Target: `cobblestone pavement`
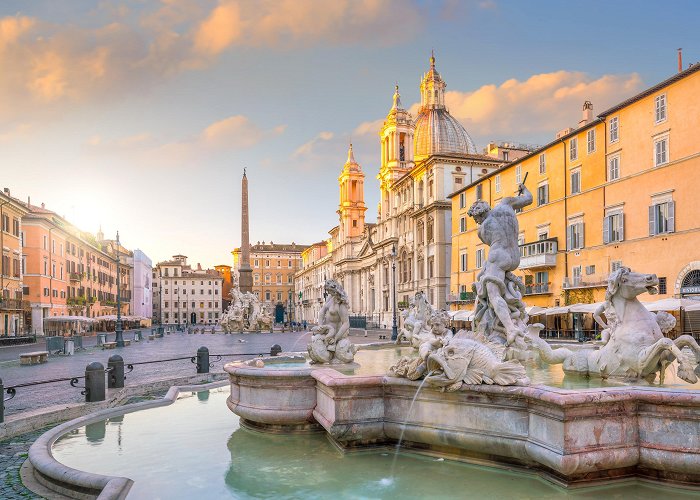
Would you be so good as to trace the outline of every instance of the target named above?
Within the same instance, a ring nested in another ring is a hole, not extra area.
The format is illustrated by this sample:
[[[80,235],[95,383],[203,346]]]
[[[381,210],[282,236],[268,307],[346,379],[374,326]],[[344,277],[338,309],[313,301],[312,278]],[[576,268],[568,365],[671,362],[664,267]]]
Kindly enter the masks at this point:
[[[212,373],[223,372],[224,363],[246,356],[234,356],[243,353],[269,353],[271,345],[279,344],[284,351],[304,351],[309,340],[310,332],[239,334],[189,334],[182,332],[175,332],[151,341],[145,340],[120,349],[104,350],[96,345],[96,338],[84,337],[85,350],[77,351],[73,356],[51,355],[47,363],[23,367],[19,363],[19,353],[46,349],[43,341],[33,345],[0,348],[0,376],[6,388],[18,384],[84,375],[86,365],[96,360],[106,366],[110,356],[117,354],[123,357],[125,364],[182,357],[193,357],[200,346],[206,346],[211,354],[229,354],[220,361],[212,359],[213,365],[210,369]],[[80,389],[72,387],[67,381],[16,389],[16,396],[5,403],[5,414],[10,415],[20,412],[58,404],[77,403],[84,400]],[[134,366],[134,370],[127,374],[125,384],[144,384],[152,381],[196,374],[196,369],[189,359]],[[375,342],[379,336],[375,335],[352,337],[356,343]],[[125,332],[124,339],[133,339],[133,332]],[[77,385],[84,385],[82,378]],[[113,340],[114,334],[110,334],[109,340]]]
[[[49,429],[45,428],[0,442],[0,496],[3,500],[28,499],[43,498],[38,496],[26,488],[22,482],[20,476],[20,469],[27,457],[28,451],[33,442],[42,434]]]

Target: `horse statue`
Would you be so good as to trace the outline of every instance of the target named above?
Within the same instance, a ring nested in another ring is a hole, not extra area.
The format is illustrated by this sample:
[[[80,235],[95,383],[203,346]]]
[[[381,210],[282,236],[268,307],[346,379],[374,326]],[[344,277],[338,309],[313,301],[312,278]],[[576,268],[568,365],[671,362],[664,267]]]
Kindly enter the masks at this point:
[[[636,273],[625,267],[621,267],[610,275],[605,301],[605,310],[610,309],[610,317],[615,318],[607,323],[606,342],[599,350],[592,351],[588,350],[572,351],[566,348],[553,349],[539,336],[540,324],[530,325],[525,341],[540,354],[541,359],[548,364],[562,364],[566,373],[604,377],[621,377],[634,380],[643,379],[652,384],[659,374],[659,383],[663,384],[667,366],[674,360],[679,361],[677,376],[688,383],[695,383],[700,373],[700,346],[690,335],[683,335],[674,340],[664,337],[659,322],[668,330],[669,316],[658,317],[643,306],[636,296],[646,292],[656,294],[659,281],[656,275]],[[688,346],[694,353],[696,367],[680,350]]]
[[[419,290],[411,300],[409,309],[402,314],[405,314],[404,325],[400,332],[396,343],[398,344],[402,338],[407,339],[413,348],[418,349],[426,336],[430,337],[430,330],[428,327],[428,321],[436,311],[428,302],[424,292]]]
[[[250,328],[261,331],[268,331],[271,333],[273,332],[273,328],[274,322],[272,315],[267,311],[265,307],[261,307],[255,321],[256,321],[255,325]]]

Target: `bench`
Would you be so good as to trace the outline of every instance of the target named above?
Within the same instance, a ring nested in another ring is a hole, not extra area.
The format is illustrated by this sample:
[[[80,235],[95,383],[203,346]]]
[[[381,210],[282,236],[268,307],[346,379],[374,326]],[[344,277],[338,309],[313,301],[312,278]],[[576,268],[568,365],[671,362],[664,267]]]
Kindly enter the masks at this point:
[[[116,342],[104,342],[102,345],[103,349],[112,349],[116,348]]]
[[[37,351],[28,353],[20,354],[20,365],[30,365],[44,363],[48,361],[49,351]]]

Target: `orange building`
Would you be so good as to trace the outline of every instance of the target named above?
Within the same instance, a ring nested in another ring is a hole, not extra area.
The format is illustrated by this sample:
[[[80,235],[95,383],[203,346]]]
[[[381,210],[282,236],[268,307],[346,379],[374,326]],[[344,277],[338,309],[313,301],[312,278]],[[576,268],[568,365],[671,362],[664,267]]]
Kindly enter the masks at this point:
[[[51,316],[85,316],[93,318],[117,314],[116,258],[117,254],[115,243],[104,239],[100,233],[96,236],[78,229],[69,222],[44,206],[35,206],[28,203],[20,202],[28,212],[22,218],[23,247],[25,267],[24,280],[24,298],[29,301],[31,309],[31,331],[40,334],[45,331],[44,319]],[[122,314],[130,314],[130,273],[125,257],[128,250],[121,246],[119,252],[122,259],[121,271]]]
[[[232,266],[222,264],[215,266],[215,269],[223,280],[222,287],[222,310],[225,311],[229,306],[231,302],[230,295],[231,290],[233,286],[232,275]]]
[[[593,117],[592,105],[586,101],[578,128],[562,130],[554,141],[474,182],[452,194],[452,261],[450,302],[454,308],[473,309],[471,288],[489,250],[478,238],[476,222],[466,214],[475,199],[484,199],[494,206],[505,196],[514,196],[518,183],[527,178],[527,185],[535,201],[519,214],[521,261],[518,273],[525,282],[528,305],[547,306],[603,301],[609,273],[622,265],[641,272],[658,274],[660,282],[660,295],[642,300],[675,297],[700,297],[700,205],[697,201],[700,141],[697,131],[700,125],[700,69],[700,63]]]
[[[22,218],[27,212],[23,206],[11,197],[9,189],[5,188],[4,193],[0,193],[0,253],[1,257],[0,262],[0,336],[17,336],[27,331],[29,307],[27,302],[23,300],[22,236]]]

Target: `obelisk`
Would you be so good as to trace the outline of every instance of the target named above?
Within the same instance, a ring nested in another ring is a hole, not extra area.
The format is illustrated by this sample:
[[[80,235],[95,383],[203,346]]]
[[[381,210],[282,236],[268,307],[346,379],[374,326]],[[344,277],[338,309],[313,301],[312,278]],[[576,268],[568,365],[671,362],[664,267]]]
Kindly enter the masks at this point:
[[[248,182],[245,169],[242,180],[242,214],[241,227],[241,256],[239,266],[239,288],[242,293],[251,292],[253,283],[252,278],[252,270],[250,266],[249,222],[248,201]]]

